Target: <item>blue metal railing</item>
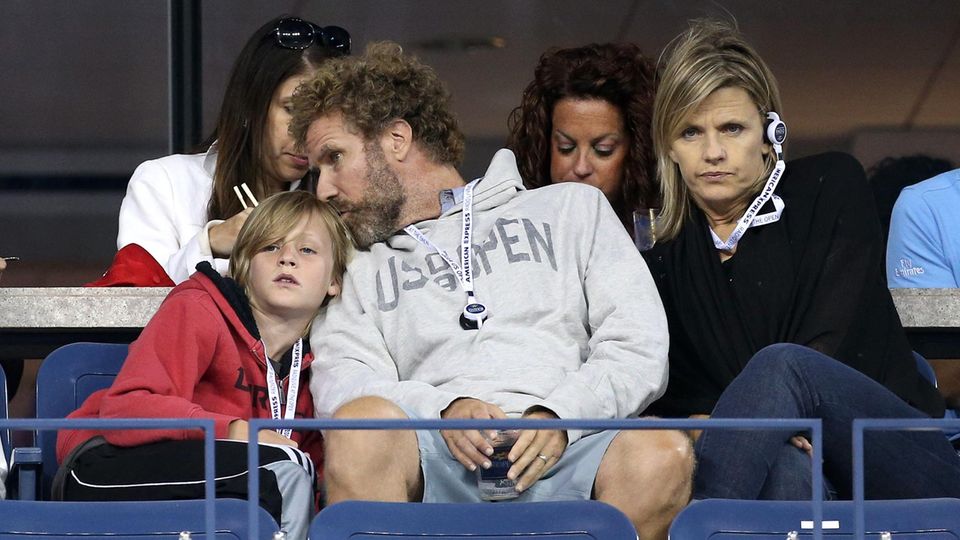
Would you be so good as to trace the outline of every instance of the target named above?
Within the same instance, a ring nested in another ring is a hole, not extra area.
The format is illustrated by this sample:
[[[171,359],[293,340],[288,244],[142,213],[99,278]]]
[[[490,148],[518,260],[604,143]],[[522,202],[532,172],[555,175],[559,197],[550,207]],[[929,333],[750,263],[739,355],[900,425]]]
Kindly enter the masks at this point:
[[[259,462],[259,449],[256,443],[258,430],[282,428],[320,430],[343,429],[364,430],[505,429],[590,429],[595,430],[678,429],[682,430],[705,429],[786,429],[810,432],[813,451],[811,472],[812,476],[812,493],[811,497],[814,525],[814,540],[822,540],[823,490],[822,459],[822,427],[820,419],[661,419],[644,418],[638,419],[603,420],[537,420],[525,419],[499,420],[472,420],[432,419],[402,420],[309,419],[289,420],[253,419],[249,420],[248,459],[248,470],[255,471]],[[248,496],[249,525],[252,537],[259,537],[258,524],[255,518],[258,502],[253,496]],[[248,474],[248,493],[259,493],[259,475]]]
[[[855,532],[855,538],[864,538],[865,533],[864,490],[864,433],[868,430],[878,431],[882,430],[927,431],[960,430],[960,419],[956,418],[948,419],[855,419],[852,426],[853,475],[853,493]]]
[[[205,495],[205,526],[208,538],[215,538],[215,482],[214,421],[210,419],[60,419],[0,419],[0,429],[46,431],[44,430],[78,429],[116,430],[121,429],[198,429],[204,431]]]
[[[822,454],[822,427],[820,419],[643,419],[612,420],[542,420],[520,419],[498,420],[456,420],[424,419],[412,420],[306,419],[292,420],[250,419],[248,469],[252,471],[258,470],[259,448],[255,443],[258,431],[264,429],[288,428],[306,430],[326,430],[339,429],[362,430],[507,429],[579,429],[602,430],[671,429],[686,430],[709,429],[767,429],[809,431],[813,450],[811,463],[813,536],[816,540],[822,540],[823,493]],[[210,419],[0,419],[0,429],[21,430],[94,429],[108,430],[123,429],[196,429],[204,431],[205,487],[205,522],[207,533],[212,539],[215,529],[215,477],[214,422]],[[853,421],[853,500],[856,538],[863,538],[865,533],[864,492],[864,433],[868,430],[929,430],[960,429],[960,419],[858,419]],[[248,496],[248,518],[252,536],[259,538],[258,497]],[[259,493],[259,475],[248,474],[249,494]]]

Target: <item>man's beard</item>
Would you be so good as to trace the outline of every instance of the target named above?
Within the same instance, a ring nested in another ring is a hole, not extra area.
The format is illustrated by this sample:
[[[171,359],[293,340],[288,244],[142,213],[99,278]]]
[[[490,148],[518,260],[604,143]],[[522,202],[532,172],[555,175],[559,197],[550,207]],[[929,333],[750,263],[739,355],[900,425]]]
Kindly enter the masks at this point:
[[[366,173],[365,177],[366,185],[361,200],[354,204],[337,204],[340,213],[348,213],[343,219],[352,234],[357,245],[361,248],[366,248],[374,243],[386,240],[399,228],[399,217],[406,200],[404,192],[398,177],[386,162],[382,149],[376,144],[369,144],[365,149]]]

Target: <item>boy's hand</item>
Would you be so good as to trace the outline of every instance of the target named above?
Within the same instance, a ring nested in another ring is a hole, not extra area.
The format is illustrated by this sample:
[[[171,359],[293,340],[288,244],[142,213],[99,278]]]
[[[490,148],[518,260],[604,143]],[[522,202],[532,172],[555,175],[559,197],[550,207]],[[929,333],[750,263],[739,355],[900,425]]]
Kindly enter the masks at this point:
[[[257,439],[259,443],[290,446],[295,448],[299,445],[294,441],[278,433],[272,429],[260,429]],[[229,439],[247,442],[249,435],[249,422],[242,420],[234,420],[229,424],[228,435]]]

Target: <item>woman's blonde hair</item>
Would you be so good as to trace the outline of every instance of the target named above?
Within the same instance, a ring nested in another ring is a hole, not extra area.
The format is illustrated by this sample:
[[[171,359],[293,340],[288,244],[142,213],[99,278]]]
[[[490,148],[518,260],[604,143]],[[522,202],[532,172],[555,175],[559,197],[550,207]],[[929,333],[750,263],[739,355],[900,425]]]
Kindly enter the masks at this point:
[[[769,111],[782,112],[780,96],[775,77],[756,51],[748,44],[735,26],[727,22],[712,20],[694,20],[686,32],[677,37],[665,53],[667,58],[658,87],[654,105],[653,124],[653,140],[663,204],[657,239],[668,240],[676,237],[691,209],[691,199],[678,167],[670,157],[671,144],[682,128],[684,120],[709,96],[719,88],[734,87],[745,90],[758,107],[758,113],[764,118]],[[771,152],[765,157],[765,170],[757,179],[754,188],[758,191],[776,162],[776,156]]]
[[[230,274],[249,296],[249,281],[250,265],[252,258],[264,248],[279,240],[296,227],[304,217],[316,216],[323,222],[331,238],[331,248],[333,259],[332,278],[335,283],[342,284],[342,278],[353,251],[353,240],[348,230],[333,207],[327,203],[316,198],[313,194],[303,191],[291,191],[275,194],[262,201],[249,216],[241,229],[230,258]]]

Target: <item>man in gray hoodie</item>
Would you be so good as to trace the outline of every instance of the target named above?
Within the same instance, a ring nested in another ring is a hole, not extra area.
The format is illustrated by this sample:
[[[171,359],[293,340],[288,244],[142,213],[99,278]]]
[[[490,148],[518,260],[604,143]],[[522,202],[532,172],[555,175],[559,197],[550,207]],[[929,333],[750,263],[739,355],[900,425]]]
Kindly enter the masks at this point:
[[[568,183],[525,191],[511,151],[498,151],[484,177],[466,184],[455,168],[463,153],[463,138],[449,109],[449,96],[433,70],[403,54],[396,44],[374,44],[362,56],[329,60],[299,89],[292,102],[291,130],[319,174],[318,195],[336,206],[362,249],[350,264],[341,294],[315,322],[310,336],[315,355],[310,384],[319,417],[368,418],[465,418],[606,419],[636,416],[663,393],[667,380],[667,329],[663,308],[648,270],[602,193],[589,186]],[[689,499],[692,453],[687,436],[677,431],[626,430],[619,432],[524,430],[508,454],[520,501],[593,497],[617,507],[629,517],[644,538],[666,537],[667,526]],[[480,500],[474,470],[491,466],[489,437],[478,431],[445,430],[438,433],[402,431],[327,431],[325,475],[328,503],[349,499],[458,502]]]

